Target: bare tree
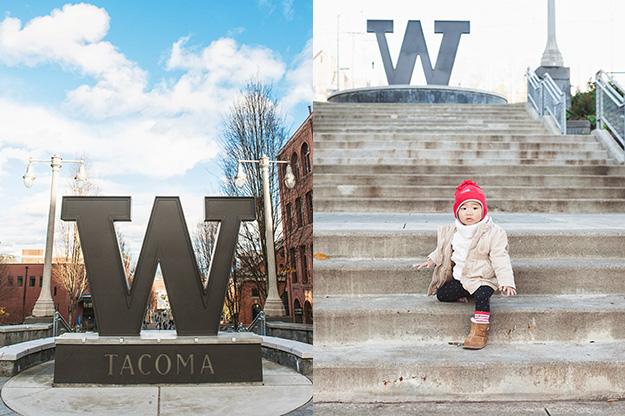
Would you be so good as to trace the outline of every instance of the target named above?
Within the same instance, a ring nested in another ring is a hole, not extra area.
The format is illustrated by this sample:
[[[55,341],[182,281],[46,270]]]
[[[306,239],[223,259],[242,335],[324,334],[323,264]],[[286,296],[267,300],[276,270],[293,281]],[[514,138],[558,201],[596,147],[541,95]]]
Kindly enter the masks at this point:
[[[242,167],[248,179],[242,189],[237,188],[233,179],[237,172],[238,160],[259,160],[262,155],[266,155],[272,160],[276,159],[279,151],[288,139],[285,123],[278,109],[278,103],[272,94],[271,87],[256,79],[251,79],[243,89],[224,120],[220,138],[224,156],[219,163],[227,180],[223,185],[223,190],[227,195],[242,196],[256,196],[256,222],[242,225],[237,254],[240,265],[238,272],[242,279],[255,281],[260,292],[265,299],[268,285],[266,273],[267,267],[267,254],[265,211],[263,201],[263,186],[261,170],[258,163],[243,163]],[[279,192],[277,178],[277,164],[271,164],[269,174],[269,185],[272,204],[272,219],[274,226],[274,241],[280,238],[281,222],[279,204]]]
[[[133,261],[130,249],[130,245],[124,235],[117,229],[117,237],[119,246],[124,269],[128,283],[128,287],[131,287],[134,277],[135,269],[135,265]]]
[[[57,256],[61,258],[53,268],[53,278],[69,295],[69,323],[73,328],[76,324],[75,312],[81,297],[89,287],[84,265],[80,240],[78,234],[75,222],[62,222],[59,227],[61,236],[57,240]],[[86,162],[85,164],[85,171],[87,178],[80,187],[73,179],[70,183],[72,194],[78,196],[98,195],[99,191],[99,187],[93,182],[91,172]]]
[[[202,282],[205,286],[207,281],[219,227],[217,223],[201,221],[197,225],[194,234],[194,240],[193,240],[196,257],[201,273]],[[230,318],[234,328],[238,327],[239,300],[240,298],[240,287],[237,270],[233,265],[229,281],[224,304],[225,312]]]

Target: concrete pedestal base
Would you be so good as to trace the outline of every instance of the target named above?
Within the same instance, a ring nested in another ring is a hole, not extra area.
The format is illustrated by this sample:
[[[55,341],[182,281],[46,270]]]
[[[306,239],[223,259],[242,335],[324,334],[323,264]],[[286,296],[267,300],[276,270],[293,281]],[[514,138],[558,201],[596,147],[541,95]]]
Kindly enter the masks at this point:
[[[176,335],[175,331],[143,331],[139,337],[120,337],[100,336],[95,333],[82,334],[68,333],[57,338],[56,343],[54,381],[55,385],[74,384],[162,384],[252,382],[262,382],[261,345],[261,338],[252,334],[226,334],[215,336],[192,337]]]
[[[506,104],[507,100],[504,96],[491,92],[459,87],[452,87],[444,85],[429,85],[425,86],[405,85],[392,85],[390,86],[360,88],[340,91],[334,93],[327,98],[328,102],[343,103],[412,103],[435,104]]]

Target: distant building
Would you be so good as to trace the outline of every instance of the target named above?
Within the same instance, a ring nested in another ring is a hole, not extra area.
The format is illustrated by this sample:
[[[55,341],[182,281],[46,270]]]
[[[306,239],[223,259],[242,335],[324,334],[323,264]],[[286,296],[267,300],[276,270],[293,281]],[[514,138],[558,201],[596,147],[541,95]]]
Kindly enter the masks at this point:
[[[278,159],[290,161],[291,167],[296,178],[296,184],[292,190],[284,185],[284,178],[286,171],[285,165],[281,165],[278,171],[284,241],[284,246],[286,254],[286,282],[289,307],[289,311],[295,322],[312,324],[313,320],[313,279],[312,268],[313,246],[313,146],[313,132],[312,115],[311,113],[281,150],[278,155]]]

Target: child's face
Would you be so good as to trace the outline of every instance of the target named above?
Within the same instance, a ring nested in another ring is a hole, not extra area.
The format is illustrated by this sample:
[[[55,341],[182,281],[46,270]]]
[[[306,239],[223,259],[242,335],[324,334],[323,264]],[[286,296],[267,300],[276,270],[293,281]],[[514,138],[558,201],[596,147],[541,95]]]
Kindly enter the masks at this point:
[[[462,224],[466,225],[470,225],[478,223],[482,220],[483,212],[482,206],[478,203],[474,201],[468,201],[461,205],[458,211],[458,218]]]

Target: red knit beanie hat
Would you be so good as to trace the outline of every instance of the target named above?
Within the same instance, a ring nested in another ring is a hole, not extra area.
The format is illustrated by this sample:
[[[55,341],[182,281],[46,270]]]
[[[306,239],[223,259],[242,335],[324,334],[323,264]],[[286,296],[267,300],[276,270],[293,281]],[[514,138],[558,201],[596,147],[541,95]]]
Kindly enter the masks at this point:
[[[461,205],[466,202],[470,200],[480,203],[483,209],[483,214],[482,218],[486,217],[487,211],[486,198],[484,193],[480,187],[472,180],[464,180],[456,189],[455,197],[454,210],[454,214],[457,219],[458,215],[458,211]]]

